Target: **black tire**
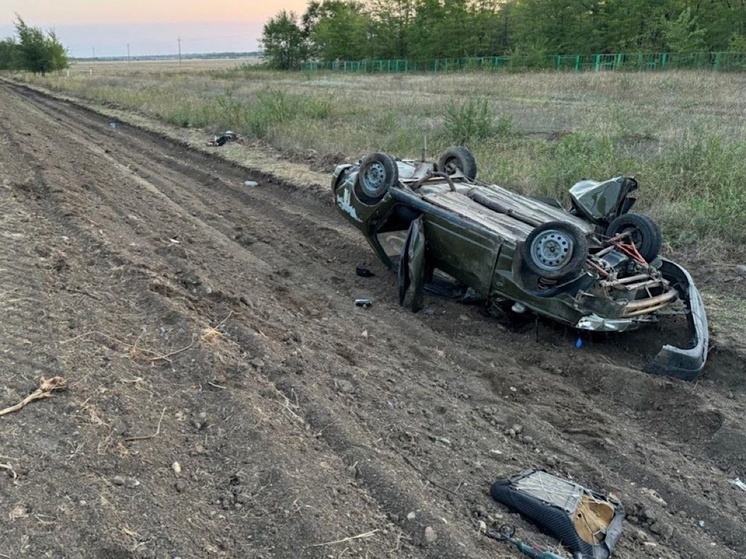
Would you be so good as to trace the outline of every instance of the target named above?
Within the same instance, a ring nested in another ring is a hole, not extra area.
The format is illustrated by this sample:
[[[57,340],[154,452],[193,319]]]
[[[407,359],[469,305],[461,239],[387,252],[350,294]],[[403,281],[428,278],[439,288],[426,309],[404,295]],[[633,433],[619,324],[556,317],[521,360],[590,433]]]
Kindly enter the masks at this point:
[[[438,170],[450,176],[454,175],[459,170],[468,180],[475,180],[477,173],[477,165],[473,154],[464,146],[453,146],[444,151],[441,155],[438,162]]]
[[[387,154],[378,152],[369,155],[363,159],[358,170],[357,180],[358,194],[362,202],[369,203],[378,203],[385,195],[391,187],[397,184],[399,179],[398,172],[398,167],[394,159]]]
[[[588,254],[588,241],[582,230],[572,224],[560,221],[551,221],[543,224],[533,229],[524,243],[522,254],[526,265],[530,271],[543,278],[554,280],[569,278],[576,275],[583,270]]]
[[[642,257],[647,262],[652,262],[659,255],[662,245],[662,235],[659,226],[650,218],[641,214],[628,213],[615,218],[609,225],[606,231],[606,235],[610,238],[618,235],[626,231],[630,231],[633,243]]]

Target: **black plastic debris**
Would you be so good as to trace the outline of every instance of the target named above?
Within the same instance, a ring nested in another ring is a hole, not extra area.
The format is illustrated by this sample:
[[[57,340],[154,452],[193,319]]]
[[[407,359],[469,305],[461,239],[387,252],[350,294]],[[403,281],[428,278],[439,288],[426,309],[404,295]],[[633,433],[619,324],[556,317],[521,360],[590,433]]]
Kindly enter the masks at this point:
[[[528,518],[545,532],[555,537],[576,557],[587,559],[609,559],[621,535],[624,512],[623,506],[616,498],[603,496],[572,481],[555,476],[542,470],[533,469],[524,471],[510,478],[496,481],[491,488],[491,494],[494,499]]]
[[[222,146],[229,142],[238,140],[238,135],[229,130],[224,133],[218,136],[214,136],[213,140],[207,142],[207,146]]]

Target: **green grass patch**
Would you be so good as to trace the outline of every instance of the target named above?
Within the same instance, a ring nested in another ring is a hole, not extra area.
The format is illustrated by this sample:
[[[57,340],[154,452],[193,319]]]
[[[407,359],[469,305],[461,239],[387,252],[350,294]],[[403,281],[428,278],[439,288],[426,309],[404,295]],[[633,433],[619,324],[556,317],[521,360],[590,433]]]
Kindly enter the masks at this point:
[[[250,137],[260,138],[281,149],[347,154],[351,160],[372,151],[385,151],[403,157],[419,157],[424,142],[432,159],[451,144],[463,143],[473,151],[480,168],[480,179],[532,194],[555,196],[567,204],[567,189],[583,178],[602,180],[621,175],[636,175],[641,185],[638,208],[660,222],[671,245],[685,247],[713,240],[739,250],[746,240],[746,106],[739,75],[686,72],[659,74],[616,73],[564,74],[555,72],[514,74],[398,75],[283,74],[250,67],[188,73],[149,73],[143,69],[128,71],[125,65],[108,75],[52,76],[28,79],[76,96],[133,109],[179,126],[204,129],[206,135],[230,129]]]

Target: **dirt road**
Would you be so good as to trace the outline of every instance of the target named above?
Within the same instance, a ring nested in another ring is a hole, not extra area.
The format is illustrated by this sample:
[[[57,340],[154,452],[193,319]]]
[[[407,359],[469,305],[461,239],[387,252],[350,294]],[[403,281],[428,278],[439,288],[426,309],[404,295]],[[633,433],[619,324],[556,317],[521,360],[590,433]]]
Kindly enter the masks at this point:
[[[635,370],[660,342],[654,330],[573,347],[576,334],[548,324],[503,324],[473,308],[429,297],[426,310],[416,315],[397,306],[394,278],[376,262],[365,242],[335,212],[327,194],[286,184],[126,125],[110,130],[106,117],[5,83],[0,89],[0,408],[16,403],[37,387],[39,376],[64,376],[70,388],[0,418],[0,557],[67,558],[482,558],[519,557],[510,548],[477,535],[470,518],[517,524],[519,534],[534,543],[554,543],[489,498],[490,483],[528,467],[543,467],[622,498],[629,515],[617,558],[732,558],[746,555],[746,493],[728,481],[746,475],[746,352],[735,341],[723,342],[697,385],[655,378]],[[354,267],[366,263],[377,276],[357,278]],[[355,297],[372,297],[372,309],[355,308]],[[249,176],[261,184],[253,189],[242,185]]]

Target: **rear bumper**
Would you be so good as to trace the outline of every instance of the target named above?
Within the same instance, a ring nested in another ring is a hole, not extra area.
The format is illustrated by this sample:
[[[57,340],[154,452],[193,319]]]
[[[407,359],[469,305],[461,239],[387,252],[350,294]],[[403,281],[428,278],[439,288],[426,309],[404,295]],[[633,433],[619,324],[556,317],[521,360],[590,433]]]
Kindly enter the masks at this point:
[[[691,342],[689,348],[681,348],[671,345],[664,345],[655,358],[642,369],[648,373],[691,381],[698,377],[706,362],[709,339],[707,318],[702,298],[690,274],[681,266],[664,258],[661,268],[664,277],[675,286],[681,299],[685,303],[687,311],[687,321]],[[635,329],[645,322],[654,322],[658,320],[652,315],[643,315],[633,318],[606,319],[592,313],[581,318],[575,326],[580,329],[595,331],[618,332]]]
[[[697,378],[705,365],[708,351],[709,339],[707,316],[702,298],[690,274],[682,267],[672,261],[664,260],[661,269],[664,276],[677,286],[686,305],[688,313],[687,318],[688,325],[692,339],[692,344],[690,348],[684,349],[665,344],[656,357],[643,368],[645,372],[691,381]]]

